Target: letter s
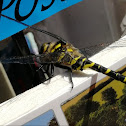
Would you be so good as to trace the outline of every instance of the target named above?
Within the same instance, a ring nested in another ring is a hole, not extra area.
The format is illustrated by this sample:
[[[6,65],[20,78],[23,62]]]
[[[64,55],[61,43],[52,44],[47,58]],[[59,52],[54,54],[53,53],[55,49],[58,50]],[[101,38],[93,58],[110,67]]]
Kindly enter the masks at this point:
[[[25,16],[21,16],[19,13],[19,7],[21,0],[18,0],[16,5],[15,12],[15,17],[18,21],[22,21],[28,18],[33,12],[37,4],[38,0],[35,0],[33,7],[29,14],[28,14]]]

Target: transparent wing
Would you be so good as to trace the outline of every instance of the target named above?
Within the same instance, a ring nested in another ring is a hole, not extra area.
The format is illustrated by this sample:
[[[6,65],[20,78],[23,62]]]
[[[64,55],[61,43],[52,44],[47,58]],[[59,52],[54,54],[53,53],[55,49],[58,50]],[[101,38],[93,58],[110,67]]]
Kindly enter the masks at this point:
[[[27,64],[35,64],[33,63],[37,62],[41,64],[55,63],[59,63],[61,61],[58,61],[59,57],[60,55],[61,57],[61,52],[52,52],[54,53],[49,53],[37,55],[30,55],[22,57],[16,57],[4,58],[0,58],[0,62],[4,63],[2,64],[12,63]],[[96,45],[88,47],[81,49],[79,50],[85,55],[83,56],[89,57],[95,54],[105,48],[108,50],[113,48],[126,47],[126,42],[122,40],[121,44],[119,41],[118,43],[118,41],[112,44],[110,43],[103,43]],[[72,56],[68,54],[64,54],[66,55],[66,58],[64,60],[68,62],[71,59],[72,61],[75,57]],[[69,56],[70,58],[69,60]],[[66,60],[68,59],[68,61]]]
[[[111,49],[118,48],[126,47],[126,42],[125,39],[124,41],[122,37],[121,42],[117,41],[113,43],[102,43],[95,45],[87,47],[80,49],[80,50],[85,56],[89,58],[89,57],[94,55],[100,51],[102,50],[105,51],[103,49],[107,50]]]
[[[51,53],[36,55],[31,55],[20,57],[14,56],[16,57],[4,58],[0,58],[0,62],[4,63],[2,64],[12,63],[27,64],[34,64],[36,62],[42,64],[53,63],[57,63],[58,62],[58,58],[60,54],[61,53],[57,53],[53,52],[55,53]]]

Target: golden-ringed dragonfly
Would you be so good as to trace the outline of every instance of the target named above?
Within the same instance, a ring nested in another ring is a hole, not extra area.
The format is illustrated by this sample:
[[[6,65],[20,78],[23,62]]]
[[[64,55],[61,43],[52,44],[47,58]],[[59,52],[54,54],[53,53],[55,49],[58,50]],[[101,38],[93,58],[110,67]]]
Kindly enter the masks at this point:
[[[0,14],[0,15],[5,17],[11,20],[13,20],[23,25],[28,26],[28,27],[41,32],[57,39],[59,40],[56,42],[54,42],[44,43],[41,48],[39,53],[41,54],[37,55],[30,55],[22,57],[13,57],[6,59],[1,59],[0,61],[3,63],[11,63],[28,64],[34,64],[35,61],[43,66],[46,65],[51,65],[51,73],[53,77],[54,67],[54,66],[59,67],[64,69],[68,69],[71,73],[70,79],[72,84],[72,88],[73,88],[72,75],[72,71],[75,70],[79,70],[81,71],[87,68],[89,68],[102,73],[111,77],[115,79],[124,83],[126,83],[126,77],[119,73],[104,67],[91,61],[82,54],[79,49],[75,48],[72,44],[69,43],[59,36],[44,30],[42,30],[18,21],[2,14]],[[48,69],[47,70],[48,72]]]

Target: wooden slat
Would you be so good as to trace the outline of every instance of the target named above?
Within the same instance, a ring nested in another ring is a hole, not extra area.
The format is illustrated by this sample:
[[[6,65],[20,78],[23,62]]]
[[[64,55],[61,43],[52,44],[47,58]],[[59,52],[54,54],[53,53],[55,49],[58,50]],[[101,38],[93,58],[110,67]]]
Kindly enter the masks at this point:
[[[95,72],[92,70],[84,70],[82,75],[82,72],[77,72],[73,73],[73,76],[74,88],[71,92],[71,85],[68,80],[68,74],[67,72],[62,75],[59,75],[51,79],[51,81],[46,84],[41,84],[9,100],[5,102],[0,105],[0,125],[8,125],[13,124],[18,125],[18,124],[22,125],[28,121],[36,117],[46,111],[50,109],[53,109],[62,113],[61,110],[58,110],[59,107],[56,108],[56,106],[60,105],[68,99],[73,97],[76,94],[84,90],[85,90],[92,84],[96,81],[96,82],[102,79],[105,75],[99,73]],[[126,52],[126,47],[124,42],[126,41],[126,36],[115,43],[116,47],[113,44],[113,47],[109,47],[106,49],[97,54],[91,58],[89,59],[91,60],[107,67],[111,67],[114,71],[115,70],[119,68],[124,65],[125,65],[126,60],[125,56]],[[64,125],[67,123],[63,121],[65,120],[59,119],[59,123]],[[117,45],[121,46],[119,45],[123,44],[123,47],[117,47]],[[119,43],[119,44],[116,43],[120,42]]]

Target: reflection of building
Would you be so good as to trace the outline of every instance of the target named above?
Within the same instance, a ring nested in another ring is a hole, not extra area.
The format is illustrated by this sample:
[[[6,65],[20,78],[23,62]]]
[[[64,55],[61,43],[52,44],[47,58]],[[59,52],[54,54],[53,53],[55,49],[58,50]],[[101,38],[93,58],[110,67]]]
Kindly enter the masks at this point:
[[[58,13],[53,16],[49,17],[48,19],[44,20],[44,26],[40,26],[43,28],[43,27],[47,30],[57,34],[61,36],[76,46],[76,47],[81,48],[87,47],[93,45],[95,45],[102,42],[112,42],[119,39],[120,37],[121,32],[120,25],[122,19],[124,15],[118,13],[118,10],[124,13],[125,10],[122,9],[122,4],[114,0],[92,0],[94,1],[89,0],[85,0],[81,2],[62,11]],[[117,0],[120,1],[122,0]],[[119,21],[118,19],[119,17]]]

